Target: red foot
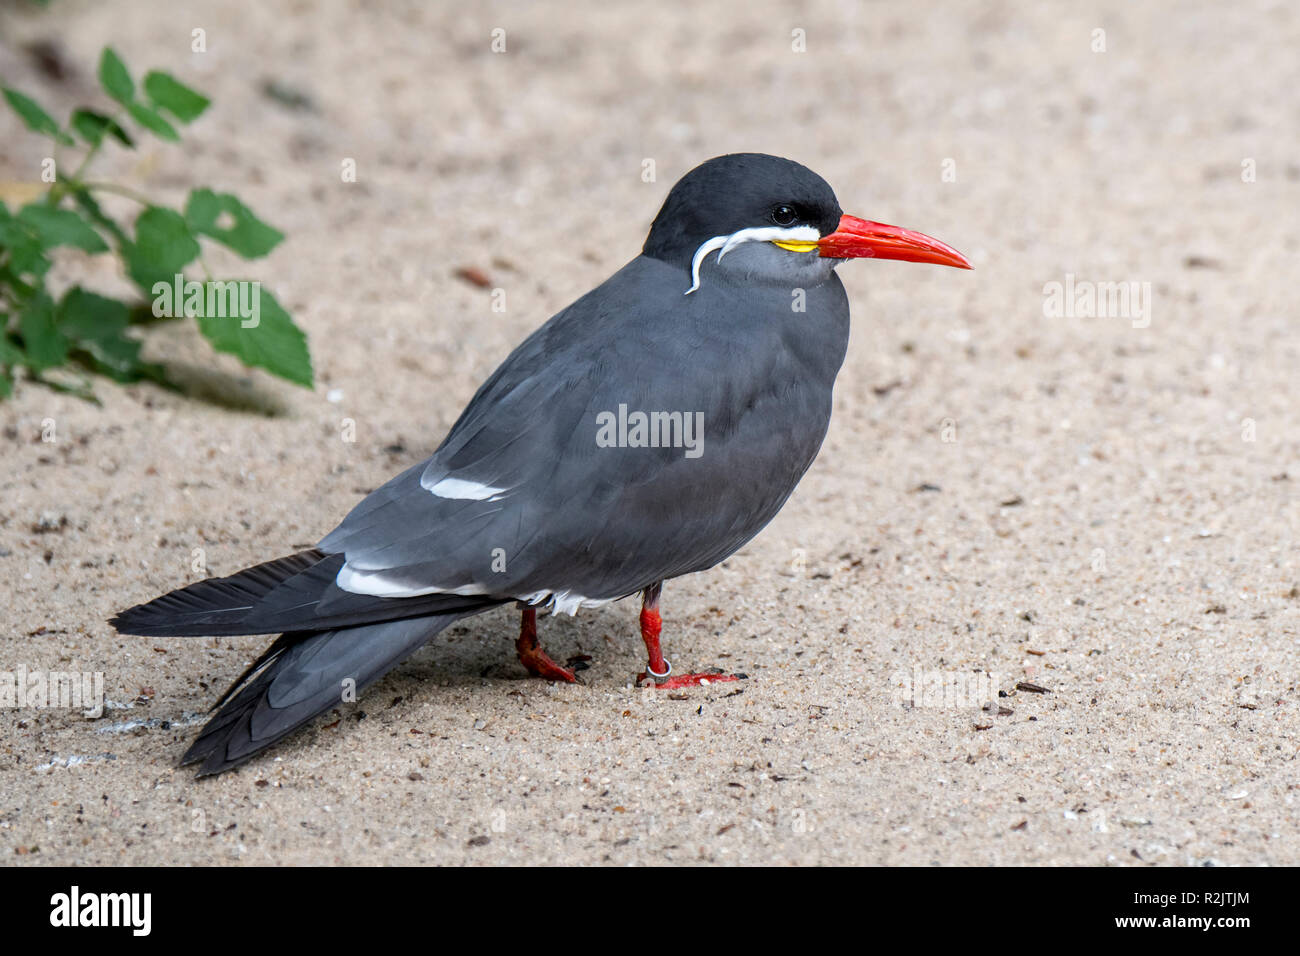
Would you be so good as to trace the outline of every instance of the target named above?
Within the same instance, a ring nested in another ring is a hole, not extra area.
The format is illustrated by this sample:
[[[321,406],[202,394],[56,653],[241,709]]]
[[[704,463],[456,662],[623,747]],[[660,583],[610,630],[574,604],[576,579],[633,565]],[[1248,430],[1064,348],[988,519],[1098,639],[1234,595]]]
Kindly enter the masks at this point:
[[[717,683],[731,682],[746,679],[746,675],[738,675],[719,673],[699,673],[676,675],[672,675],[660,682],[656,682],[644,671],[637,676],[637,684],[644,686],[648,685],[661,690],[672,690],[686,687],[707,686]]]
[[[541,647],[537,637],[535,609],[530,607],[523,610],[520,635],[516,643],[519,660],[532,676],[554,681],[576,683],[578,679],[573,671],[559,665],[552,660]]]
[[[662,584],[657,583],[645,589],[640,619],[642,637],[647,649],[648,668],[637,676],[636,682],[642,685],[646,682],[659,689],[668,690],[698,686],[706,686],[716,683],[732,682],[746,678],[745,674],[729,675],[721,672],[672,675],[670,666],[662,654],[660,639],[662,628],[662,618],[657,608]],[[662,681],[652,678],[651,672],[668,675]]]
[[[553,681],[576,683],[578,678],[574,672],[554,662],[539,646],[532,652],[520,651],[519,656],[521,662],[531,675]]]

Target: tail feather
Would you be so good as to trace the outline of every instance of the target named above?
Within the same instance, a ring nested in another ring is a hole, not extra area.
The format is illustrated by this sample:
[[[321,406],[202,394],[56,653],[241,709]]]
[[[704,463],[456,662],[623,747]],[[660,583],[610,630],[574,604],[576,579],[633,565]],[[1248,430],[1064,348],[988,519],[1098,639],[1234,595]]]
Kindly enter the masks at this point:
[[[215,774],[237,766],[343,700],[344,680],[359,693],[454,621],[505,602],[508,598],[435,593],[411,598],[383,598],[340,591],[334,581],[345,556],[309,549],[223,577],[195,583],[118,614],[110,621],[120,632],[149,636],[210,636],[284,632],[249,666],[213,706],[216,711],[182,759],[183,764],[201,762],[199,776]]]
[[[124,610],[109,621],[119,632],[149,636],[209,636],[229,633],[249,633],[237,629],[232,632],[227,629],[239,624],[257,604],[290,579],[312,569],[331,556],[313,548],[248,568],[228,577],[212,578],[175,590],[146,603]]]
[[[258,672],[270,661],[298,641],[304,639],[307,635],[295,632],[291,632],[281,635],[264,650],[262,654],[243,671],[212,706],[208,712],[216,712]]]
[[[342,703],[345,686],[363,691],[451,623],[485,608],[310,633],[284,635],[262,656],[260,671],[255,663],[223,696],[218,713],[207,724],[182,759],[181,764],[201,762],[199,776],[218,774],[241,764],[327,710]]]
[[[486,601],[498,603],[506,599],[436,592],[411,598],[387,598],[341,591],[334,581],[345,559],[343,554],[328,554],[312,548],[240,571],[227,577],[205,579],[119,613],[109,621],[119,632],[147,636],[222,636],[284,632],[316,632],[384,621],[482,609]]]

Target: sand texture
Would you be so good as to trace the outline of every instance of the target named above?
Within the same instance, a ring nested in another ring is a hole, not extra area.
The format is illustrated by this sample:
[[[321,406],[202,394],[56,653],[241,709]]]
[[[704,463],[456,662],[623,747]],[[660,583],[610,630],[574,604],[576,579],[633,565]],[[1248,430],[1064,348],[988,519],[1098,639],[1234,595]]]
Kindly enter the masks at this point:
[[[306,391],[214,355],[190,327],[151,331],[147,349],[190,383],[190,395],[98,382],[102,408],[25,382],[0,409],[0,671],[101,671],[111,709],[97,721],[63,709],[0,710],[0,862],[29,864],[724,863],[1223,865],[1299,863],[1300,592],[1296,265],[1300,244],[1300,13],[1289,3],[623,4],[64,1],[43,12],[0,9],[0,77],[60,109],[98,101],[93,67],[107,42],[136,70],[167,68],[214,100],[178,148],[145,138],[139,152],[107,154],[99,174],[178,204],[193,185],[232,190],[289,237],[269,258],[246,265],[215,249],[213,271],[263,280],[309,333],[319,383]],[[789,155],[827,177],[847,212],[936,234],[973,259],[974,273],[885,261],[844,265],[855,327],[822,454],[776,521],[722,566],[665,587],[665,650],[679,669],[716,665],[748,673],[746,683],[658,695],[631,687],[644,659],[633,600],[540,624],[552,657],[591,656],[577,687],[530,680],[513,656],[516,614],[500,609],[453,628],[362,696],[238,771],[203,781],[175,765],[216,697],[269,639],[120,637],[104,622],[114,612],[196,579],[195,558],[219,575],[317,542],[362,495],[431,452],[479,384],[529,331],[636,255],[668,187],[702,159],[741,149]],[[1146,315],[1053,315],[1045,285],[1070,281],[1147,283]],[[0,181],[33,183],[46,146],[0,110]],[[971,702],[902,701],[904,675],[991,675],[988,693]],[[61,255],[55,279],[126,291],[111,258]],[[26,45],[55,40],[72,71],[61,83],[39,73]],[[192,29],[207,30],[207,53],[190,52]],[[506,290],[507,311],[492,312],[491,287]],[[456,274],[480,270],[487,289]]]

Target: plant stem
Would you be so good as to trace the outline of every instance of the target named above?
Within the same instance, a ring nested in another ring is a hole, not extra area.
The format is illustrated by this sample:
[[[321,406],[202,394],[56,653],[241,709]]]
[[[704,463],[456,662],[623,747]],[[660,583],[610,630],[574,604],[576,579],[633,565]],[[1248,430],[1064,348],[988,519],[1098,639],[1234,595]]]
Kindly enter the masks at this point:
[[[107,192],[123,196],[145,206],[153,205],[151,201],[141,193],[130,188],[113,183],[92,181],[76,182],[77,186],[93,191]]]
[[[68,185],[62,189],[58,188],[63,184],[63,180],[57,180],[49,194],[49,205],[56,205],[61,200],[63,195],[81,185],[81,178],[88,165],[98,153],[108,135],[108,131],[113,124],[118,124],[119,118],[122,114],[120,110],[110,116],[98,141],[91,145],[79,165],[67,181]],[[56,160],[56,171],[58,166]]]

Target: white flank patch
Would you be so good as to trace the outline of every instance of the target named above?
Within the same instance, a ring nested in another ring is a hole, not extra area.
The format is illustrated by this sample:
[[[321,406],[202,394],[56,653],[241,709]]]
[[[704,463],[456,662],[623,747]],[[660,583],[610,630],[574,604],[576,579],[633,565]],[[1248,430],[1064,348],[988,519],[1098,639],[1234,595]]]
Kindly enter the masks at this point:
[[[480,585],[472,584],[450,589],[434,586],[414,587],[384,576],[386,572],[360,570],[345,564],[336,577],[336,585],[347,592],[385,598],[408,598],[433,594],[445,594],[465,596],[485,595],[490,593]],[[539,606],[553,614],[567,614],[574,617],[580,608],[595,608],[611,603],[612,599],[592,599],[568,590],[558,591],[542,590],[522,595],[516,595],[515,599],[532,606]]]
[[[385,571],[369,571],[356,569],[345,563],[338,573],[335,582],[340,589],[353,593],[388,598],[405,598],[439,593],[468,596],[488,593],[480,585],[467,585],[451,589],[436,586],[416,587],[385,577]]]
[[[729,251],[742,242],[779,240],[784,241],[817,242],[821,237],[819,231],[814,227],[806,225],[790,227],[753,227],[739,230],[729,235],[713,237],[699,246],[692,259],[692,273],[693,285],[686,291],[688,295],[700,287],[700,268],[707,255],[715,250],[719,250],[718,261]]]
[[[367,571],[354,568],[345,563],[336,577],[336,585],[347,592],[385,598],[408,598],[433,594],[445,594],[465,596],[487,595],[489,591],[477,584],[466,585],[450,589],[436,586],[416,587],[385,577],[385,571]],[[515,599],[532,606],[539,606],[553,614],[567,614],[574,617],[580,608],[595,608],[611,603],[612,599],[592,599],[569,590],[558,591],[542,590],[522,595],[516,595]]]
[[[595,608],[610,603],[614,599],[591,599],[568,590],[556,592],[543,590],[529,594],[517,596],[517,599],[531,605],[545,605],[544,609],[554,614],[564,613],[574,617],[580,608]]]
[[[436,496],[448,499],[467,500],[494,500],[508,489],[494,487],[477,482],[451,477],[444,477],[431,486],[425,486],[427,490]]]

